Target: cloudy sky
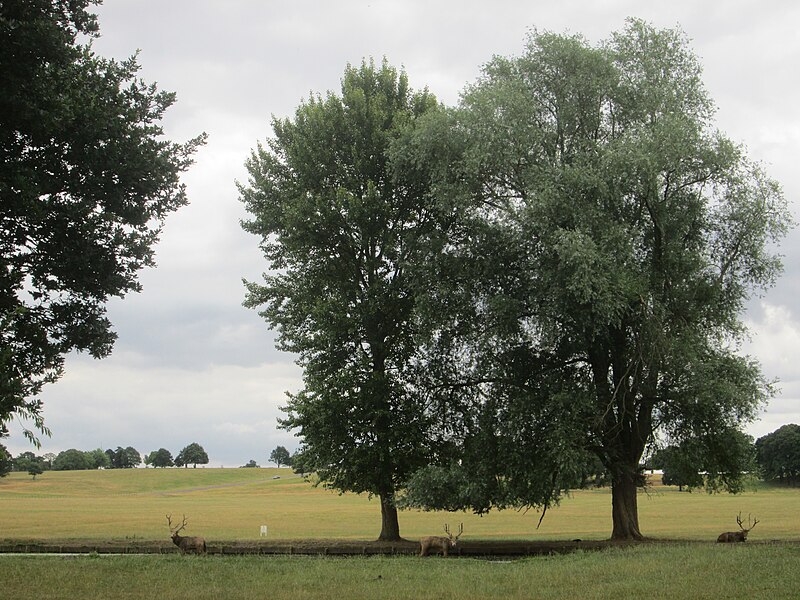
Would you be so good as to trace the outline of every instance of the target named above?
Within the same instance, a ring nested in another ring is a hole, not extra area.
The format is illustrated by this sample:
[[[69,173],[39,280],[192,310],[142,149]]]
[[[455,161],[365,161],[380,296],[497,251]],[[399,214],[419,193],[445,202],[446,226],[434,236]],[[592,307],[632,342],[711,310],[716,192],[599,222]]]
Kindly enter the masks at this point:
[[[289,116],[308,93],[338,90],[344,67],[372,56],[405,68],[413,88],[426,87],[451,106],[492,55],[519,54],[529,29],[581,33],[595,43],[623,27],[626,16],[641,17],[660,27],[682,27],[704,65],[705,83],[718,106],[717,124],[735,141],[745,143],[752,157],[763,162],[796,208],[800,197],[800,78],[796,75],[800,57],[800,4],[792,0],[678,0],[653,2],[642,0],[480,1],[470,0],[106,0],[99,10],[101,37],[94,46],[98,54],[123,60],[139,48],[142,77],[178,94],[178,101],[168,114],[164,125],[169,138],[182,142],[205,130],[209,143],[198,152],[196,164],[184,177],[191,204],[169,217],[157,250],[157,268],[141,273],[144,292],[111,302],[108,311],[119,337],[112,356],[99,362],[81,355],[69,356],[64,378],[43,393],[45,422],[54,432],[39,452],[133,446],[143,454],[163,446],[175,453],[194,440],[206,448],[213,466],[239,466],[252,459],[263,465],[277,444],[294,450],[298,440],[275,426],[287,391],[300,389],[300,372],[292,356],[275,351],[271,333],[255,311],[243,308],[242,278],[257,279],[266,268],[254,237],[241,231],[239,220],[245,217],[234,182],[247,180],[243,164],[253,146],[270,135],[270,115]],[[800,233],[794,231],[782,246],[787,270],[781,282],[764,296],[753,300],[747,316],[753,339],[745,350],[759,358],[768,377],[781,379],[781,392],[749,431],[756,437],[800,419]],[[11,437],[4,442],[14,455],[29,448],[14,423]]]

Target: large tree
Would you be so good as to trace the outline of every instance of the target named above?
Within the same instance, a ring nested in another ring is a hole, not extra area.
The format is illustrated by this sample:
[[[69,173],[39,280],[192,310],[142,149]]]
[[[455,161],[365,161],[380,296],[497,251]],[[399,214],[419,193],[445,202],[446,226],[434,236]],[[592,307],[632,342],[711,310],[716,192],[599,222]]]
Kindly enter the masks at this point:
[[[138,290],[137,271],[153,263],[153,249],[165,217],[188,201],[178,175],[188,167],[202,136],[183,145],[164,140],[159,122],[176,97],[138,79],[136,58],[120,62],[95,56],[90,44],[80,42],[99,35],[96,18],[88,9],[93,0],[9,0],[0,4],[0,189],[0,436],[14,414],[32,421],[35,429],[46,433],[37,396],[44,385],[61,377],[65,354],[75,349],[99,358],[109,354],[115,337],[105,313],[106,300]],[[36,433],[26,428],[25,434],[36,444]]]
[[[248,162],[249,184],[240,187],[243,202],[253,218],[243,227],[261,238],[261,246],[271,270],[262,283],[248,282],[246,306],[263,308],[261,314],[278,333],[279,348],[298,354],[303,373],[304,389],[290,396],[282,426],[296,431],[303,441],[302,460],[305,469],[316,471],[322,483],[336,489],[376,495],[380,501],[382,520],[380,540],[400,539],[395,492],[411,472],[427,462],[424,406],[418,389],[410,383],[410,361],[415,352],[413,320],[414,304],[413,273],[440,224],[436,211],[432,209],[424,167],[394,168],[405,160],[404,148],[413,143],[414,123],[437,106],[430,93],[410,91],[406,76],[384,62],[380,67],[371,62],[345,69],[340,95],[313,96],[299,105],[293,119],[273,119],[274,137],[258,147]]]
[[[411,483],[411,504],[485,510],[496,505],[551,505],[593,454],[600,460],[612,479],[613,539],[641,539],[637,502],[640,461],[647,446],[660,434],[676,445],[691,438],[718,487],[738,489],[742,477],[730,455],[730,432],[752,417],[771,392],[756,363],[736,351],[744,329],[740,314],[752,292],[772,285],[782,266],[773,248],[792,222],[778,185],[713,125],[714,106],[701,83],[701,69],[683,34],[631,19],[624,30],[597,47],[580,37],[533,32],[521,57],[492,59],[480,80],[466,92],[449,134],[467,140],[458,168],[464,184],[459,197],[470,209],[470,235],[452,241],[431,278],[431,317],[442,317],[428,354],[431,389],[443,390],[435,410],[461,425],[456,436],[443,437],[455,445]],[[457,491],[437,499],[430,489]]]

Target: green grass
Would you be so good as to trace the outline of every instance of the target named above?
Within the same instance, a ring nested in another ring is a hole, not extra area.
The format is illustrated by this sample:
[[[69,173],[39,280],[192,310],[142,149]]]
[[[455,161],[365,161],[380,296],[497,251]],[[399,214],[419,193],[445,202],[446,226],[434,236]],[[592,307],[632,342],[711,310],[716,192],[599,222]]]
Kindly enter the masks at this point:
[[[267,524],[271,540],[326,538],[367,540],[377,538],[380,522],[379,503],[362,495],[340,494],[310,485],[286,469],[139,469],[131,470],[48,472],[33,480],[27,474],[15,473],[0,480],[0,540],[126,539],[162,540],[167,537],[166,514],[188,517],[187,533],[218,541],[258,539],[260,525]],[[800,489],[760,486],[738,495],[677,492],[677,488],[657,485],[639,496],[640,522],[645,536],[691,540],[714,540],[720,532],[737,529],[735,517],[738,512],[755,514],[760,521],[750,540],[800,540]],[[525,539],[529,540],[608,539],[611,529],[611,497],[609,489],[577,491],[548,513],[537,531],[538,512],[501,511],[481,517],[467,513],[450,514],[404,510],[400,515],[401,534],[409,540],[440,532],[444,523],[465,523],[465,539]]]
[[[627,549],[505,561],[404,557],[380,557],[349,559],[305,557],[182,557],[177,555],[56,557],[50,556],[0,556],[0,576],[3,597],[17,600],[104,599],[257,599],[347,598],[351,599],[404,598],[470,599],[474,598],[537,599],[572,598],[594,599],[645,598],[697,599],[738,598],[769,598],[773,600],[797,598],[800,575],[800,548],[795,545],[732,545],[699,544],[668,546],[643,546]]]

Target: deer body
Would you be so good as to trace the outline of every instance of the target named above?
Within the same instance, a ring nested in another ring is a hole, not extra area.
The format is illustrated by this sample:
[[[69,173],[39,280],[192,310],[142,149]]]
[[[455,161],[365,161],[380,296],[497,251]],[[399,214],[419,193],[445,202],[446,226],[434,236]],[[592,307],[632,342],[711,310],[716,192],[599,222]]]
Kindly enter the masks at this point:
[[[185,528],[187,524],[185,514],[180,526],[173,528],[171,521],[171,515],[167,515],[168,524],[171,534],[172,541],[180,550],[182,554],[190,553],[201,554],[207,554],[207,548],[205,538],[197,536],[182,536],[178,533]]]
[[[725,532],[718,536],[717,543],[732,543],[745,542],[749,531],[758,523],[757,519],[752,520],[748,517],[749,528],[744,528],[742,522],[740,513],[736,520],[740,527],[741,531]]]
[[[451,546],[455,546],[448,537],[442,536],[429,536],[421,539],[420,542],[421,548],[419,556],[428,556],[431,551],[435,554],[441,553],[444,557],[448,557],[448,551]]]
[[[181,536],[175,532],[172,536],[172,540],[175,545],[178,546],[183,554],[189,553],[202,554],[207,554],[207,548],[205,540],[203,537],[195,536]]]
[[[429,536],[420,539],[420,552],[419,556],[428,556],[431,551],[437,554],[441,553],[444,557],[448,557],[448,552],[450,548],[456,547],[458,539],[463,532],[463,524],[462,522],[459,533],[455,536],[451,534],[447,525],[445,525],[445,531],[448,536]]]

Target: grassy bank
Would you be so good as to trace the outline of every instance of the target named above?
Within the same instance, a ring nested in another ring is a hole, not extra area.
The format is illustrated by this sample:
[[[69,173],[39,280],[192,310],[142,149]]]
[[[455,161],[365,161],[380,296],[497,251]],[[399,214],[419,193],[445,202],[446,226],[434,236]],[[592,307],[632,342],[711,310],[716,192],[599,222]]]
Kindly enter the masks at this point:
[[[473,598],[536,599],[571,598],[597,599],[614,598],[768,598],[772,600],[797,598],[800,549],[797,545],[721,546],[711,544],[643,547],[508,561],[402,557],[382,557],[347,559],[287,557],[83,556],[79,557],[0,556],[0,574],[4,597],[20,600],[125,599],[259,599],[346,598],[351,599],[408,598],[469,599]]]
[[[34,479],[18,472],[0,480],[0,539],[136,539],[157,540],[167,538],[166,514],[188,515],[188,535],[202,535],[211,540],[246,540],[259,538],[259,527],[266,523],[271,540],[314,538],[371,540],[377,536],[380,523],[379,503],[364,496],[350,494],[342,495],[312,486],[285,469],[141,469],[98,471],[48,472]],[[760,522],[751,535],[751,540],[800,540],[800,519],[796,518],[800,500],[800,489],[758,487],[739,495],[678,492],[677,488],[654,485],[648,493],[639,494],[641,528],[647,536],[693,540],[714,540],[721,531],[736,530],[735,516],[739,511],[756,515]],[[401,533],[409,540],[440,532],[444,523],[465,523],[464,539],[588,540],[608,538],[611,528],[611,498],[609,489],[577,491],[548,513],[537,531],[537,512],[498,511],[483,517],[463,513],[453,514],[405,511],[400,514]]]

